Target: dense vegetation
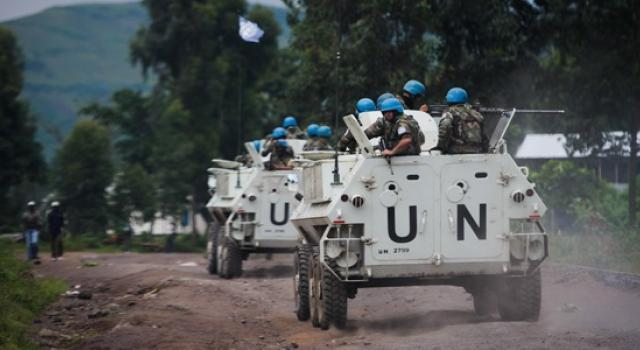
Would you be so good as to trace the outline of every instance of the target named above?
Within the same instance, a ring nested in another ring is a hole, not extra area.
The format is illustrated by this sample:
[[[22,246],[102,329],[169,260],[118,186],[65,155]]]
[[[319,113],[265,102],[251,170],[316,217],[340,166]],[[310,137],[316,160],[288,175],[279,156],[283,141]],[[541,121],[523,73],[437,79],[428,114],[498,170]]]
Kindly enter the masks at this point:
[[[148,219],[157,209],[175,216],[188,205],[197,212],[207,200],[205,170],[212,157],[234,157],[241,149],[241,141],[261,137],[279,123],[283,115],[295,114],[303,125],[312,121],[333,124],[336,116],[352,111],[355,99],[366,96],[374,98],[384,91],[398,92],[403,82],[412,78],[427,83],[429,103],[439,104],[448,88],[461,85],[469,90],[472,101],[494,106],[567,108],[568,113],[561,118],[523,116],[513,126],[509,136],[513,144],[527,132],[567,133],[570,151],[587,152],[594,156],[620,155],[630,148],[629,178],[636,179],[640,65],[633,55],[640,50],[640,5],[635,1],[529,0],[446,1],[412,2],[393,0],[351,1],[286,1],[291,38],[287,46],[277,45],[281,27],[270,9],[248,5],[244,0],[147,0],[142,3],[149,17],[130,39],[129,53],[140,77],[153,76],[148,89],[115,90],[108,101],[85,105],[80,111],[89,121],[79,123],[56,155],[51,186],[67,206],[75,232],[104,232],[104,227],[120,227],[127,212],[138,209]],[[586,170],[577,168],[570,162],[550,162],[532,175],[546,201],[567,220],[551,224],[561,230],[609,232],[632,238],[638,230],[636,181],[631,181],[628,192],[618,192]],[[266,33],[259,45],[242,41],[237,34],[238,14],[257,22]],[[81,176],[70,175],[77,166],[90,168]],[[623,137],[612,141],[609,131],[623,131]],[[95,218],[91,227],[81,224],[84,218]],[[74,198],[91,197],[90,204]],[[63,183],[67,176],[76,187]],[[615,145],[604,150],[605,143]]]
[[[35,279],[30,270],[28,264],[18,259],[13,244],[3,238],[0,242],[0,311],[0,348],[8,350],[37,349],[29,340],[29,329],[34,319],[44,310],[46,306],[57,298],[65,289],[65,285],[62,281],[47,279]]]

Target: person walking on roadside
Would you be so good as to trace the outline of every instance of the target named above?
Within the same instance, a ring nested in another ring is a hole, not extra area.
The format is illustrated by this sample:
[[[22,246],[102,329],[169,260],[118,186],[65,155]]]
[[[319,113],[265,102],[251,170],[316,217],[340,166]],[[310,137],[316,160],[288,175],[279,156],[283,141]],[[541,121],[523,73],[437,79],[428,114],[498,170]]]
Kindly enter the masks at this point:
[[[38,238],[42,225],[41,220],[34,201],[30,201],[27,205],[27,209],[22,216],[22,221],[27,252],[27,256],[28,260],[38,264],[40,263],[38,255]]]
[[[52,260],[57,261],[58,259],[62,259],[63,251],[63,236],[62,229],[65,223],[64,216],[60,208],[60,204],[57,200],[51,203],[51,211],[48,213],[47,218],[48,229],[51,241],[51,254]]]

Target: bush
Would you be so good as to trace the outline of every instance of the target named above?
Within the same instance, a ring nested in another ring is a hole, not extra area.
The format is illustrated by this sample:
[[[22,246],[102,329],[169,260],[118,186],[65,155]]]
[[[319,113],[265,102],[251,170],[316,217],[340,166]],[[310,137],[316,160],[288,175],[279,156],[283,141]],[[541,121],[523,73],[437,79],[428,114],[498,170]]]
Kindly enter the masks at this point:
[[[16,250],[22,247],[6,241],[0,241],[0,311],[0,349],[25,349],[36,348],[29,340],[29,329],[36,317],[40,313],[66,289],[66,285],[62,281],[51,279],[36,279],[31,272],[28,264],[16,258]]]
[[[550,211],[544,218],[551,231],[588,232],[609,232],[624,226],[627,221],[624,217],[626,201],[622,200],[622,195],[608,183],[597,178],[593,171],[578,166],[570,160],[551,160],[546,163],[537,171],[532,172],[530,178],[536,185],[537,190]]]

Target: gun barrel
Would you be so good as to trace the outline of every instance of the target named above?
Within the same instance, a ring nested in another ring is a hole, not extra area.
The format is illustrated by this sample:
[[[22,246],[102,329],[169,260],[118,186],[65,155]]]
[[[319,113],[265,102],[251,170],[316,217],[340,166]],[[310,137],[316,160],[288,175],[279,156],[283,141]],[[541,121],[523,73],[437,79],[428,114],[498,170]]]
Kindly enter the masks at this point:
[[[490,113],[496,113],[509,112],[514,110],[518,113],[555,113],[559,114],[561,113],[565,113],[565,110],[539,109],[520,109],[516,108],[508,109],[504,108],[482,107],[478,107],[477,110],[481,112]]]
[[[522,113],[560,113],[558,114],[565,113],[565,111],[563,110],[552,110],[544,109],[546,110],[527,109],[516,109],[517,112]]]

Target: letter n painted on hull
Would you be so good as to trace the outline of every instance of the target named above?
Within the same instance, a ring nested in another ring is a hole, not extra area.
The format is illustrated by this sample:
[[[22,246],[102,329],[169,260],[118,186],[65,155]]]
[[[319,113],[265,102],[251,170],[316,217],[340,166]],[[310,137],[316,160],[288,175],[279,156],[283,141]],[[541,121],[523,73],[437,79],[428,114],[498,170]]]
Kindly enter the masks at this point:
[[[468,223],[471,228],[478,239],[485,240],[487,236],[487,216],[486,203],[479,204],[479,223],[476,221],[467,208],[464,204],[457,204],[457,240],[464,240],[465,236],[464,231],[465,226],[465,222]]]

